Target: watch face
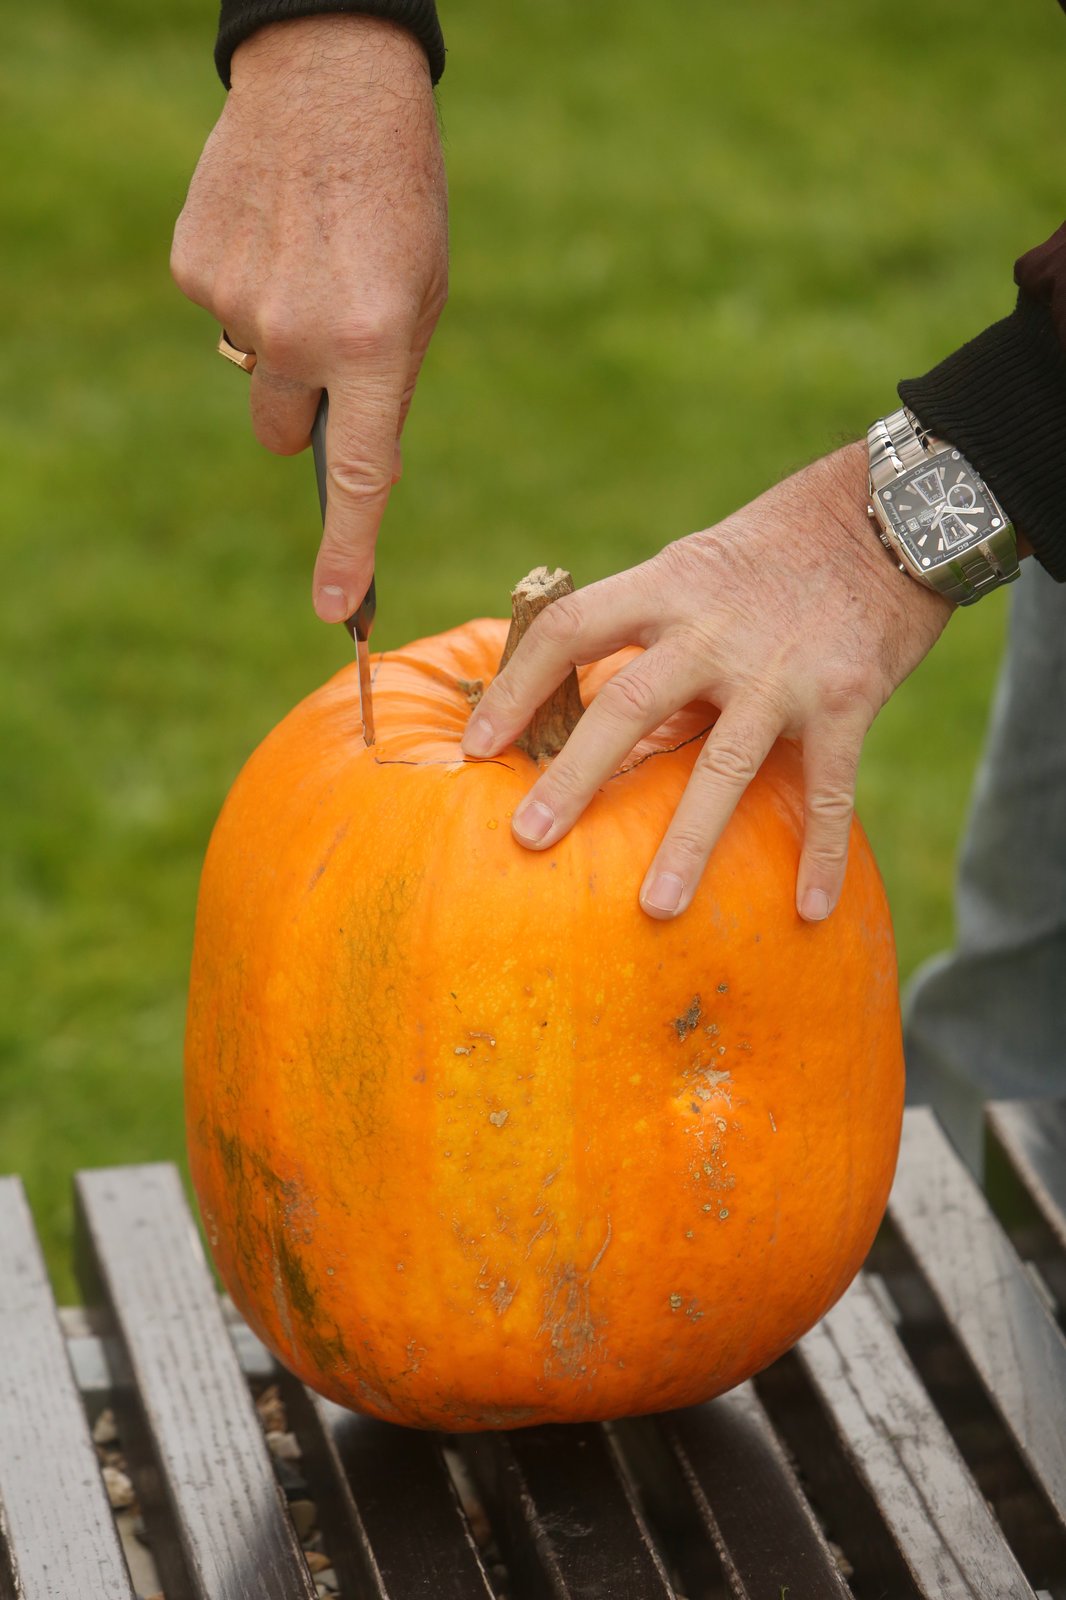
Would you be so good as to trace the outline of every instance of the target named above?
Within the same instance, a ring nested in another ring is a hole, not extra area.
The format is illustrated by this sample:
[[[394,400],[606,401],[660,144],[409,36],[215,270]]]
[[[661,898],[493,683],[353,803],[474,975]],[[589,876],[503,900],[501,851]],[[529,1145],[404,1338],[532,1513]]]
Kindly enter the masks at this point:
[[[967,551],[1005,526],[1002,512],[959,451],[943,452],[905,473],[878,494],[880,506],[906,550],[919,569],[937,567]]]

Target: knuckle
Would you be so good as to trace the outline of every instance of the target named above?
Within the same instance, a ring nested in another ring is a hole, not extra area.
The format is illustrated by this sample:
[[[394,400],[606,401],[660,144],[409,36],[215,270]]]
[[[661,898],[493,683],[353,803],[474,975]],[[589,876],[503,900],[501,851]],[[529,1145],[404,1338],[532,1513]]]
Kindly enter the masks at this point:
[[[258,309],[255,319],[256,335],[260,352],[267,357],[273,367],[284,369],[300,348],[302,341],[302,334],[298,319],[292,306],[284,301],[267,302]]]
[[[804,853],[810,863],[833,872],[842,869],[847,859],[853,810],[853,797],[849,790],[826,790],[812,793],[806,800],[806,837]]]
[[[831,789],[816,789],[807,798],[806,807],[809,818],[813,821],[830,826],[837,830],[845,829],[850,823],[854,807],[853,793],[848,789],[840,787]]]
[[[860,666],[830,669],[821,676],[817,687],[818,701],[821,709],[825,715],[836,720],[852,718],[858,714],[864,715],[869,714],[873,697],[868,673]]]
[[[171,275],[177,286],[186,297],[201,305],[209,298],[211,287],[210,275],[201,259],[187,244],[180,229],[175,234],[171,250],[169,263]]]
[[[685,582],[691,582],[699,564],[699,557],[696,544],[691,535],[667,543],[653,558],[649,565],[661,572]]]
[[[658,695],[655,685],[637,670],[617,673],[603,688],[597,697],[603,711],[624,722],[644,723],[656,716],[658,709]]]
[[[328,492],[339,502],[353,508],[384,501],[388,496],[391,486],[391,461],[387,464],[358,459],[347,461],[335,459],[328,464]]]
[[[364,306],[341,321],[334,330],[331,340],[333,349],[341,360],[355,365],[391,354],[409,343],[409,317],[400,307],[384,305]]]
[[[571,761],[561,761],[557,758],[551,767],[549,780],[545,785],[543,798],[549,801],[553,810],[569,814],[574,808],[583,805],[589,794],[589,782],[580,767]]]
[[[701,779],[715,783],[723,783],[732,788],[746,787],[757,775],[758,765],[751,751],[737,740],[724,738],[716,739],[712,736],[706,746],[698,767]]]
[[[520,708],[517,684],[505,670],[491,682],[485,690],[479,708],[492,720],[495,716],[506,721],[509,727]]]
[[[252,320],[248,314],[251,308],[251,299],[243,279],[236,269],[222,266],[214,271],[204,302],[223,325],[239,325],[243,330]]]
[[[575,596],[565,596],[548,605],[536,620],[534,628],[549,643],[566,651],[580,633],[582,622],[581,611]]]
[[[680,867],[684,876],[684,870],[702,866],[709,853],[710,842],[709,833],[700,831],[690,824],[682,824],[671,830],[665,843],[668,850],[671,867]]]
[[[808,870],[812,869],[816,876],[830,878],[838,878],[845,870],[848,854],[846,834],[838,847],[824,842],[809,842],[803,853]]]

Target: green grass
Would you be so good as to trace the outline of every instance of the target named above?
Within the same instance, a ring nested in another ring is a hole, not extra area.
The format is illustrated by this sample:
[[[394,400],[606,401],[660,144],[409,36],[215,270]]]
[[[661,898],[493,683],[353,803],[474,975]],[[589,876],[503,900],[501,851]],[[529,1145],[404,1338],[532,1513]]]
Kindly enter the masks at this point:
[[[501,608],[510,582],[538,560],[565,562],[586,582],[716,518],[891,406],[896,378],[920,370],[1010,306],[1010,261],[1062,219],[1060,116],[1066,30],[1052,0],[1021,0],[1006,11],[952,0],[903,0],[890,11],[845,0],[641,4],[547,0],[518,8],[455,0],[444,6],[451,55],[442,95],[454,213],[453,297],[429,358],[406,439],[407,475],[389,513],[379,570],[381,646]],[[211,822],[238,764],[283,711],[347,657],[346,638],[315,623],[307,600],[317,521],[309,461],[268,458],[246,428],[242,382],[213,355],[214,328],[168,282],[169,233],[200,145],[223,98],[209,62],[214,10],[207,2],[41,1],[8,17],[0,73],[0,289],[6,313],[0,384],[0,513],[3,529],[0,862],[0,1168],[24,1174],[64,1295],[73,1292],[65,1264],[69,1173],[77,1165],[182,1156],[180,1041],[197,872]],[[951,864],[1000,647],[1005,608],[1000,598],[955,621],[944,643],[887,710],[868,742],[860,804],[890,887],[904,971],[951,937]]]

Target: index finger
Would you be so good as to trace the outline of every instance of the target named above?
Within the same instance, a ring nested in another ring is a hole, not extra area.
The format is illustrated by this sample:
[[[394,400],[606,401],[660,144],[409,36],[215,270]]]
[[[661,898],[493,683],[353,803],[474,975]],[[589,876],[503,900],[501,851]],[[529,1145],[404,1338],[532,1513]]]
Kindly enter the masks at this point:
[[[554,601],[535,619],[505,667],[489,685],[469,721],[462,740],[462,751],[469,756],[484,757],[499,753],[519,736],[534,714],[574,666],[597,660],[629,644],[645,642],[650,606],[642,597],[632,571],[619,574]]]
[[[323,535],[316,562],[313,581],[315,611],[322,620],[330,622],[345,620],[360,604],[373,577],[375,541],[393,481],[393,466],[407,374],[406,352],[372,368],[364,368],[351,377],[328,383],[329,409],[326,432],[326,474],[327,496]]]

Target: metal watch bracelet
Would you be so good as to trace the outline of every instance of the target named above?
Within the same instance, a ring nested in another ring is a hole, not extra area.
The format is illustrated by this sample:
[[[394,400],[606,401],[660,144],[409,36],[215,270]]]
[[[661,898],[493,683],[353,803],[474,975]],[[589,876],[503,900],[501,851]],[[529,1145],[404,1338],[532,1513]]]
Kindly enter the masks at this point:
[[[879,524],[882,539],[904,571],[959,605],[972,604],[992,590],[1016,578],[1019,571],[1014,530],[1004,516],[1004,527],[981,543],[926,575],[902,560],[897,540]],[[951,451],[952,445],[928,433],[906,406],[873,423],[868,431],[869,473],[872,511],[876,494],[905,472],[942,451]]]

